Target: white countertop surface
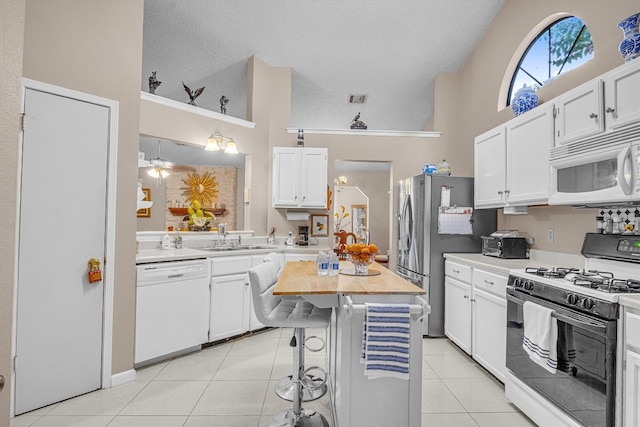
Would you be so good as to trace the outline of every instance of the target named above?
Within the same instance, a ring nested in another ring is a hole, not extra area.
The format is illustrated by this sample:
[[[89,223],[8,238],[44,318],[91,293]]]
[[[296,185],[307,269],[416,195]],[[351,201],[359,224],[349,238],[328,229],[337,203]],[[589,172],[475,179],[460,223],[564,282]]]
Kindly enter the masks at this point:
[[[618,301],[620,305],[626,306],[632,308],[640,310],[640,295],[630,295],[626,296],[620,296]]]
[[[479,268],[503,275],[508,275],[510,269],[524,269],[528,267],[577,267],[582,268],[584,263],[584,258],[580,255],[538,251],[532,250],[529,259],[504,259],[483,255],[479,253],[445,253],[444,257],[448,260],[461,262],[475,268]]]
[[[201,249],[185,247],[181,249],[163,249],[159,248],[151,249],[141,249],[136,256],[136,264],[184,260],[201,259],[225,256],[239,256],[273,252],[306,254],[307,253],[316,253],[322,250],[329,250],[324,246],[313,245],[309,246],[299,246],[276,245],[265,249],[248,249],[246,250],[232,249],[224,251],[209,251]]]

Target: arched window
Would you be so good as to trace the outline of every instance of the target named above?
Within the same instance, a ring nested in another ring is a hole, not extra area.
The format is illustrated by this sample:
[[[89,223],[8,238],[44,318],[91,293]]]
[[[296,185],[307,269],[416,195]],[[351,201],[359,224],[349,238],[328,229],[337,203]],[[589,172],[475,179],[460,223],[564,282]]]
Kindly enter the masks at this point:
[[[516,91],[526,85],[535,89],[541,87],[546,83],[561,74],[576,68],[593,58],[593,44],[589,30],[580,18],[572,16],[557,20],[540,32],[526,50],[520,60],[512,78],[507,99],[507,105],[509,105]]]

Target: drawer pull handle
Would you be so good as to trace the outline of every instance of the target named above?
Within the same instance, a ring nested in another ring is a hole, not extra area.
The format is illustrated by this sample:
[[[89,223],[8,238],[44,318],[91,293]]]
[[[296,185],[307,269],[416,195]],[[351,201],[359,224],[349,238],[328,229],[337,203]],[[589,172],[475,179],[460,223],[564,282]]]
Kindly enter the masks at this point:
[[[494,285],[494,282],[486,280],[485,278],[484,281],[485,283],[490,285]]]
[[[598,117],[598,115],[594,113],[591,113],[589,116],[589,117],[594,119]]]
[[[460,271],[458,270],[453,269],[452,271],[457,274],[460,274]]]
[[[610,107],[607,107],[606,110],[607,113],[611,113],[615,112],[615,109]]]

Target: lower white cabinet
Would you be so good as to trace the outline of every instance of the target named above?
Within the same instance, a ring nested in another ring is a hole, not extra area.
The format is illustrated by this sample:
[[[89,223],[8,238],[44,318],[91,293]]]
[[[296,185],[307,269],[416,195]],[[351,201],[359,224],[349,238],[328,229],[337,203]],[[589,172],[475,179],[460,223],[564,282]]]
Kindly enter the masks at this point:
[[[628,308],[624,309],[624,361],[623,384],[623,425],[626,427],[637,427],[640,423],[640,350],[640,334],[637,333],[640,328],[640,311]]]
[[[506,300],[495,295],[489,293],[480,289],[474,289],[472,299],[473,312],[472,327],[473,344],[472,345],[472,357],[501,381],[505,382],[506,356]]]
[[[227,257],[216,257],[211,259],[211,273],[212,271],[210,298],[210,310],[209,343],[245,333],[249,330],[250,306],[250,293],[247,272],[251,266],[251,256],[229,256]]]
[[[284,256],[284,260],[285,262],[294,261],[315,261],[317,257],[317,252],[313,253],[285,253]]]
[[[472,330],[471,325],[471,285],[449,277],[445,275],[445,335],[452,341],[467,353],[471,355],[471,343],[472,345],[471,334]]]
[[[507,276],[501,275],[446,260],[445,268],[445,335],[481,365],[504,383],[506,372],[506,288]]]

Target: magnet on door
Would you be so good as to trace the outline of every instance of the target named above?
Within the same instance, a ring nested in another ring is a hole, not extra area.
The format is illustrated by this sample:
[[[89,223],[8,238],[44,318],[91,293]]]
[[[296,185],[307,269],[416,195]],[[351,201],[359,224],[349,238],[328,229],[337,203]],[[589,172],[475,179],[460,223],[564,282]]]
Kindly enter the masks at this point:
[[[100,261],[95,258],[91,258],[88,262],[89,271],[88,272],[88,278],[90,283],[94,283],[102,281],[102,273],[100,269]]]

